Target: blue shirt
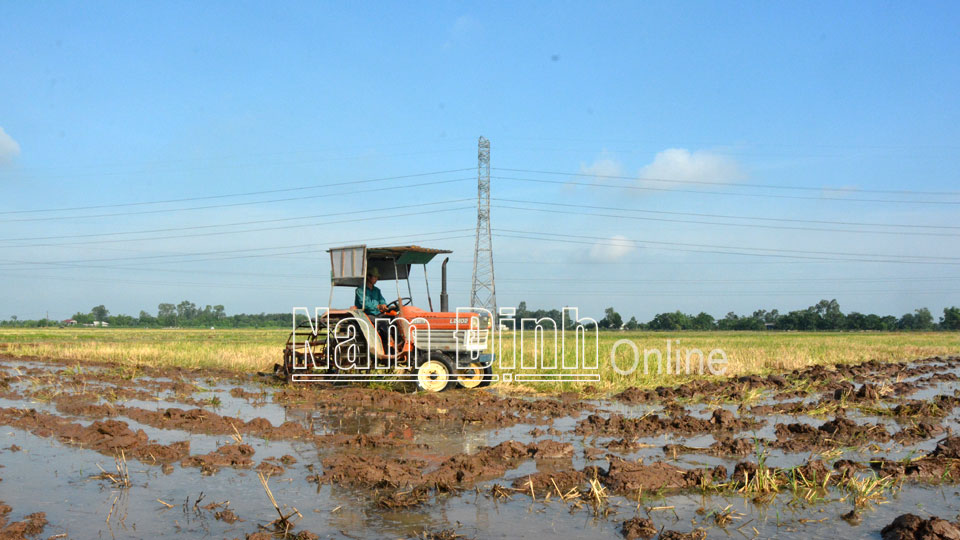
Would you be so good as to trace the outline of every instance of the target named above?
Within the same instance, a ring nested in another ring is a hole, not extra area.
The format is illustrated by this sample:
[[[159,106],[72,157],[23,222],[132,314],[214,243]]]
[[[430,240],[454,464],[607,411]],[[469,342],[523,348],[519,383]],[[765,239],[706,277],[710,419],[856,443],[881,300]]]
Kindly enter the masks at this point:
[[[370,316],[377,316],[381,313],[377,308],[378,305],[387,304],[379,288],[374,286],[366,289],[365,306],[364,303],[364,287],[358,287],[355,291],[355,300],[354,305],[361,309]]]

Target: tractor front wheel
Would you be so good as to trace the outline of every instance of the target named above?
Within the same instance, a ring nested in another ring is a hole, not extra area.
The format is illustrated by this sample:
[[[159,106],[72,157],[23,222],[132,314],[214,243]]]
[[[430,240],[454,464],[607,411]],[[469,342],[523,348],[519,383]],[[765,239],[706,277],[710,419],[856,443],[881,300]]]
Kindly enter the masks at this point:
[[[422,391],[433,392],[441,392],[447,389],[451,384],[453,380],[451,364],[444,356],[437,354],[432,354],[425,362],[421,363],[417,369],[417,389]]]

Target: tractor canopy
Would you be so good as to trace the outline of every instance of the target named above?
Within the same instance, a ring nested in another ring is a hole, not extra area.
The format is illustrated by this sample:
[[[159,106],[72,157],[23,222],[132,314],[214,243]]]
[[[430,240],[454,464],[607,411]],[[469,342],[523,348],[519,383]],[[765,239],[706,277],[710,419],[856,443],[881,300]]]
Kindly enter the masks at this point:
[[[415,246],[375,247],[368,248],[364,245],[356,245],[328,249],[331,259],[331,286],[362,287],[368,269],[377,268],[380,280],[407,280],[412,264],[428,264],[436,255],[452,253],[452,251]]]

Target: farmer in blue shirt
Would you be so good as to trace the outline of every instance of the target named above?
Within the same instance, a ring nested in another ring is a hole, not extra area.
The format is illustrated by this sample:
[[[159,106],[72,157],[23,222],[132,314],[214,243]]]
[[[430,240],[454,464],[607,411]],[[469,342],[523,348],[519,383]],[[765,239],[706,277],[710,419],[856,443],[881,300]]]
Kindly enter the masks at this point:
[[[357,287],[355,291],[355,300],[354,305],[363,310],[367,314],[372,317],[378,317],[386,308],[386,302],[379,288],[375,286],[379,278],[379,273],[378,268],[374,267],[369,269],[366,278],[366,292],[363,287]]]
[[[366,279],[366,288],[362,287],[356,288],[354,305],[363,310],[375,323],[376,329],[381,339],[384,351],[387,351],[388,339],[388,330],[391,322],[382,314],[387,310],[386,302],[379,288],[375,286],[379,278],[379,271],[376,267],[368,268]]]

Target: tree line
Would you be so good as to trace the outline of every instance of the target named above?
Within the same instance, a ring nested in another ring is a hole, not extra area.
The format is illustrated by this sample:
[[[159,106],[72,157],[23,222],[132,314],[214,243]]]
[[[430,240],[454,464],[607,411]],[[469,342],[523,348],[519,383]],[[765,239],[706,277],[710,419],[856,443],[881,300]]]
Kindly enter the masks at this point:
[[[105,322],[111,327],[165,328],[171,327],[190,328],[272,328],[289,327],[291,323],[291,313],[279,313],[241,314],[227,315],[223,305],[205,305],[202,309],[190,301],[184,300],[178,304],[166,303],[159,303],[156,315],[141,310],[138,317],[123,314],[111,315],[108,309],[102,304],[91,308],[89,312],[77,312],[71,318],[78,325],[100,326]],[[18,320],[16,315],[7,320],[0,321],[0,326],[41,327],[64,326],[66,321],[60,321],[43,319],[37,320]]]
[[[915,331],[960,330],[960,307],[947,307],[938,322],[928,308],[920,308],[899,317],[888,315],[865,314],[857,312],[843,313],[837,300],[823,300],[805,309],[781,313],[776,309],[755,311],[750,315],[739,315],[731,311],[719,320],[704,311],[694,315],[679,311],[656,314],[649,322],[640,322],[633,316],[625,322],[620,314],[612,307],[605,308],[604,317],[595,323],[599,329],[672,331],[681,330],[775,330],[790,331]],[[552,319],[559,326],[561,322],[561,310],[529,310],[524,302],[520,302],[515,319]],[[531,321],[525,321],[524,328],[531,328],[536,324]],[[567,328],[573,328],[573,321],[565,321]]]
[[[822,301],[805,309],[782,313],[777,310],[758,310],[749,315],[739,315],[731,311],[720,320],[705,312],[694,315],[677,311],[657,314],[649,322],[639,322],[633,315],[627,321],[612,307],[605,308],[603,317],[595,323],[599,329],[614,330],[741,330],[852,331],[913,331],[960,330],[960,307],[947,307],[938,321],[928,308],[920,308],[901,316],[868,314],[856,312],[843,313],[836,299]],[[205,305],[202,309],[192,302],[185,300],[177,304],[159,303],[156,316],[141,310],[138,317],[121,314],[112,315],[104,305],[95,306],[88,312],[78,312],[71,318],[79,325],[92,325],[106,323],[112,327],[164,328],[169,327],[196,328],[275,328],[290,327],[291,313],[227,314],[223,305]],[[515,317],[519,326],[522,319],[553,319],[558,329],[563,321],[570,330],[576,324],[571,320],[562,321],[561,310],[528,309],[526,302],[520,302]],[[29,327],[64,326],[64,321],[46,320],[19,320],[15,315],[9,319],[0,321],[0,326]],[[531,320],[522,323],[525,328],[532,328],[536,324]]]

